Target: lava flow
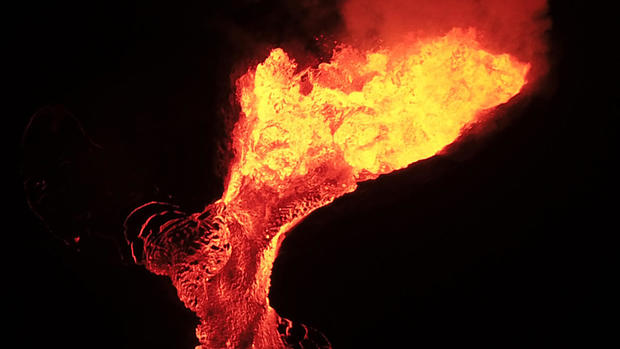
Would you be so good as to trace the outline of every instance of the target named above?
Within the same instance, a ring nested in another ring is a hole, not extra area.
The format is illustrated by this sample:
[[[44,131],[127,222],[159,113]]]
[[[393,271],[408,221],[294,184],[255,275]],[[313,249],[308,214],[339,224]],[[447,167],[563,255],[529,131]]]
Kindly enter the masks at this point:
[[[152,272],[170,277],[181,299],[201,320],[196,332],[202,348],[330,348],[330,344],[319,332],[279,317],[269,305],[268,293],[272,266],[286,232],[312,211],[355,189],[358,182],[371,179],[432,156],[457,139],[465,126],[475,121],[480,113],[507,101],[519,92],[525,83],[529,65],[518,61],[507,54],[490,54],[477,42],[475,30],[454,29],[442,37],[426,39],[365,53],[344,45],[334,52],[331,62],[300,70],[293,59],[282,49],[274,49],[263,63],[250,70],[237,81],[237,96],[242,112],[232,135],[236,159],[231,165],[223,198],[209,205],[202,213],[187,215],[168,204],[150,203],[134,211],[127,222],[143,219],[136,235],[128,234],[136,261],[142,263]]]

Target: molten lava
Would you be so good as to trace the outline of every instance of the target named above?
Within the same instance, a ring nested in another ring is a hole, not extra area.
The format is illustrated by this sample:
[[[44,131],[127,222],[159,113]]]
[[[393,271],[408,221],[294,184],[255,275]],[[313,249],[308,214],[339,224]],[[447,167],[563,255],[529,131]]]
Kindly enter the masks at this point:
[[[293,338],[292,323],[279,317],[269,305],[268,292],[272,265],[285,232],[314,210],[355,189],[359,181],[372,179],[434,155],[456,140],[465,126],[474,121],[479,113],[507,101],[522,89],[530,65],[519,62],[507,54],[490,54],[477,43],[475,31],[455,29],[442,37],[403,43],[399,46],[365,53],[345,45],[338,49],[330,62],[299,70],[297,64],[281,48],[274,49],[264,62],[249,71],[237,81],[237,94],[242,112],[232,135],[237,158],[232,165],[223,199],[211,204],[200,214],[186,215],[173,209],[146,205],[133,213],[149,212],[150,216],[131,240],[135,258],[153,272],[169,276],[186,306],[196,312],[201,321],[196,333],[203,348],[282,348],[301,344],[305,348],[330,348],[329,342],[317,332],[300,325],[305,335]]]
[[[356,180],[374,178],[433,155],[457,138],[463,126],[474,120],[477,112],[504,102],[521,90],[529,65],[519,63],[506,54],[493,55],[481,49],[475,39],[475,32],[455,29],[442,38],[424,41],[394,49],[363,53],[347,46],[335,53],[331,62],[296,73],[297,66],[282,49],[274,49],[268,58],[253,71],[247,73],[238,81],[239,97],[243,113],[234,136],[240,160],[233,170],[225,201],[232,199],[242,178],[247,177],[259,185],[265,185],[275,189],[292,179],[304,176],[318,167],[350,168]]]

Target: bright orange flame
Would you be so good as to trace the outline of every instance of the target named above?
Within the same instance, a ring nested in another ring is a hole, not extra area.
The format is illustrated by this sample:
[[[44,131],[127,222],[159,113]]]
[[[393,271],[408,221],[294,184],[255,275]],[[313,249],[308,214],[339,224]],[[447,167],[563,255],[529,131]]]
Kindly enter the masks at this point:
[[[331,62],[297,72],[297,64],[281,49],[274,49],[265,61],[238,80],[238,95],[243,114],[234,135],[239,159],[233,168],[224,201],[229,202],[234,199],[243,180],[250,180],[259,185],[276,189],[293,179],[305,176],[319,166],[350,168],[356,181],[368,179],[402,168],[418,160],[430,157],[455,140],[464,126],[473,121],[479,111],[504,103],[522,89],[530,65],[518,62],[507,54],[493,55],[483,50],[475,39],[475,31],[454,29],[444,37],[386,50],[363,53],[347,46],[335,53]]]

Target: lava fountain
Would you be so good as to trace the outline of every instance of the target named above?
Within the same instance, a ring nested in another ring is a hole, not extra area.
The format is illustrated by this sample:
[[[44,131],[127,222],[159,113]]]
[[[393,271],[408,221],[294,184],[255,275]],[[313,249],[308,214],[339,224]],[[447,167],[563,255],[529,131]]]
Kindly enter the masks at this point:
[[[136,261],[154,273],[169,276],[180,298],[201,320],[196,332],[201,348],[331,348],[330,344],[319,332],[279,317],[269,303],[268,295],[272,266],[288,230],[314,210],[355,189],[359,181],[370,180],[436,154],[458,138],[465,126],[476,121],[479,114],[505,102],[522,90],[530,65],[505,54],[491,54],[478,43],[475,30],[455,28],[442,37],[405,41],[391,48],[364,52],[342,45],[334,53],[330,62],[301,70],[283,49],[274,48],[265,60],[237,80],[237,98],[242,112],[232,134],[236,159],[231,164],[223,197],[207,206],[202,213],[187,214],[170,205],[152,202],[136,209],[126,220],[126,235]],[[137,226],[134,234],[130,228]]]

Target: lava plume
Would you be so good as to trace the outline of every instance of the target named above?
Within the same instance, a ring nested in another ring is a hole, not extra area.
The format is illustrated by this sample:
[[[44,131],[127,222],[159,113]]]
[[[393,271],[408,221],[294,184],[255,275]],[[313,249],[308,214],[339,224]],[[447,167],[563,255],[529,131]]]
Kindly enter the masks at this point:
[[[473,122],[480,113],[507,101],[523,88],[530,65],[505,54],[490,54],[477,42],[475,30],[457,28],[440,37],[405,41],[389,48],[365,51],[342,45],[335,51],[330,62],[303,69],[281,48],[273,49],[264,61],[237,80],[237,96],[242,112],[232,135],[236,157],[231,166],[223,198],[209,205],[203,212],[188,215],[169,205],[150,203],[135,210],[126,221],[126,227],[138,222],[137,234],[126,231],[135,259],[154,273],[169,276],[186,306],[197,314],[201,321],[196,332],[202,348],[282,348],[286,347],[329,348],[330,344],[319,332],[279,317],[269,305],[268,293],[272,266],[286,232],[312,211],[355,189],[359,181],[372,179],[434,155],[458,138],[464,127]]]

